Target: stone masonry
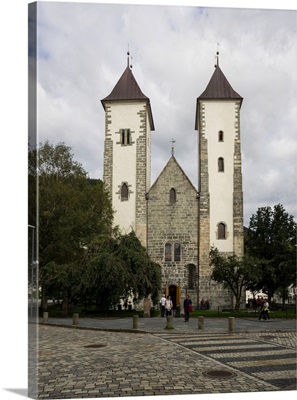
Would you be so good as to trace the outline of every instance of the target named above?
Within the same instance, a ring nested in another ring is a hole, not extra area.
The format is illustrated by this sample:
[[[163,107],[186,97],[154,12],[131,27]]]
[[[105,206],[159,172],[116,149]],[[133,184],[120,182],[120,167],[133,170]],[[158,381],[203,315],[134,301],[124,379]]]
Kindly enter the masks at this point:
[[[197,257],[198,219],[198,205],[197,192],[173,156],[169,161],[149,191],[148,208],[148,252],[152,259],[159,264],[162,269],[162,290],[165,294],[165,287],[172,285],[179,288],[181,296],[180,301],[185,295],[186,290],[190,295],[194,304],[197,302],[197,269],[198,261]],[[171,261],[165,261],[165,244],[168,243],[172,245],[172,257]],[[174,245],[179,243],[181,252],[179,261],[175,260],[174,253]],[[189,287],[189,267],[194,268],[194,283],[191,289]],[[176,192],[176,203],[170,203],[170,190],[173,188]]]

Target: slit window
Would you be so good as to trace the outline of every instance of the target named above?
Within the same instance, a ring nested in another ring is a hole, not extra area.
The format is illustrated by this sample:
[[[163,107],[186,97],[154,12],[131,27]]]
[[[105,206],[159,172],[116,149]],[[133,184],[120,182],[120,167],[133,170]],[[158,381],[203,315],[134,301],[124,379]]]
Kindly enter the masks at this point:
[[[219,223],[218,226],[218,239],[226,239],[226,225],[223,223]]]
[[[224,133],[221,129],[218,134],[218,140],[219,142],[223,142],[224,140]]]
[[[224,158],[220,157],[219,159],[218,157],[218,172],[224,172]]]
[[[172,247],[171,243],[166,243],[165,246],[165,261],[172,261]]]
[[[121,193],[121,201],[125,201],[128,200],[128,193],[129,195],[128,185],[125,183],[122,184]]]
[[[175,204],[176,202],[176,190],[173,188],[170,189],[169,198],[169,203],[171,204]]]
[[[130,129],[121,129],[120,131],[121,145],[126,146],[131,144],[131,134]]]
[[[195,267],[194,265],[190,265],[188,268],[188,289],[194,289],[195,283]]]
[[[180,261],[181,259],[181,247],[180,243],[175,243],[174,246],[174,261]]]

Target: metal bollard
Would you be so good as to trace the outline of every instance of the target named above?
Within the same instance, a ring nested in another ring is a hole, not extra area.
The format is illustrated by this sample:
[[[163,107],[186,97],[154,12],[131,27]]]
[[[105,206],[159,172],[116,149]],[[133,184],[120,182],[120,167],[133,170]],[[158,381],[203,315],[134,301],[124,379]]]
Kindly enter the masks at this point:
[[[79,325],[79,314],[78,313],[74,313],[73,316],[73,325]]]
[[[48,312],[43,312],[43,323],[48,323]]]
[[[235,318],[234,317],[230,317],[229,316],[228,321],[229,332],[233,332],[234,330],[234,322]]]
[[[139,316],[137,315],[133,315],[133,329],[138,329],[138,324]]]
[[[166,325],[165,329],[174,329],[173,324],[173,317],[171,316],[167,316],[166,319]]]
[[[198,329],[204,329],[204,316],[198,316]]]

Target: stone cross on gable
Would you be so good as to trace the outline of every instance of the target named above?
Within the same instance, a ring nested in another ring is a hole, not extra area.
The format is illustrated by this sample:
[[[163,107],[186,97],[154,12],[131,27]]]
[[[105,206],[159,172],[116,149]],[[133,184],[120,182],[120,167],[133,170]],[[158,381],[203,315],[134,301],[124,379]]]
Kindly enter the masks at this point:
[[[174,145],[175,141],[172,137],[171,144],[172,144],[171,149],[171,153],[173,157],[174,155]]]

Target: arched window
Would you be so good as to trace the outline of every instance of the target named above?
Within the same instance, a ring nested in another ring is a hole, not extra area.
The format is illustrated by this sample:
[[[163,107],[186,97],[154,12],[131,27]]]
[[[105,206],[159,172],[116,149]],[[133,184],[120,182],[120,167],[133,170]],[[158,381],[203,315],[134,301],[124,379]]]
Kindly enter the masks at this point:
[[[221,129],[218,133],[218,140],[219,142],[223,142],[224,140],[224,133]]]
[[[226,225],[223,223],[219,223],[218,226],[218,239],[226,239]]]
[[[188,267],[188,289],[189,289],[193,290],[195,286],[195,272],[196,268],[195,265],[191,264]]]
[[[169,198],[169,203],[171,204],[175,204],[176,202],[176,190],[173,188],[170,189]]]
[[[128,200],[128,193],[129,195],[128,185],[125,183],[123,183],[121,189],[121,201],[125,201]]]
[[[171,243],[166,243],[165,246],[165,261],[172,261],[172,247]]]
[[[174,243],[174,261],[180,261],[181,259],[181,247],[180,243]]]
[[[220,157],[219,159],[218,157],[218,172],[224,172],[224,158]]]

